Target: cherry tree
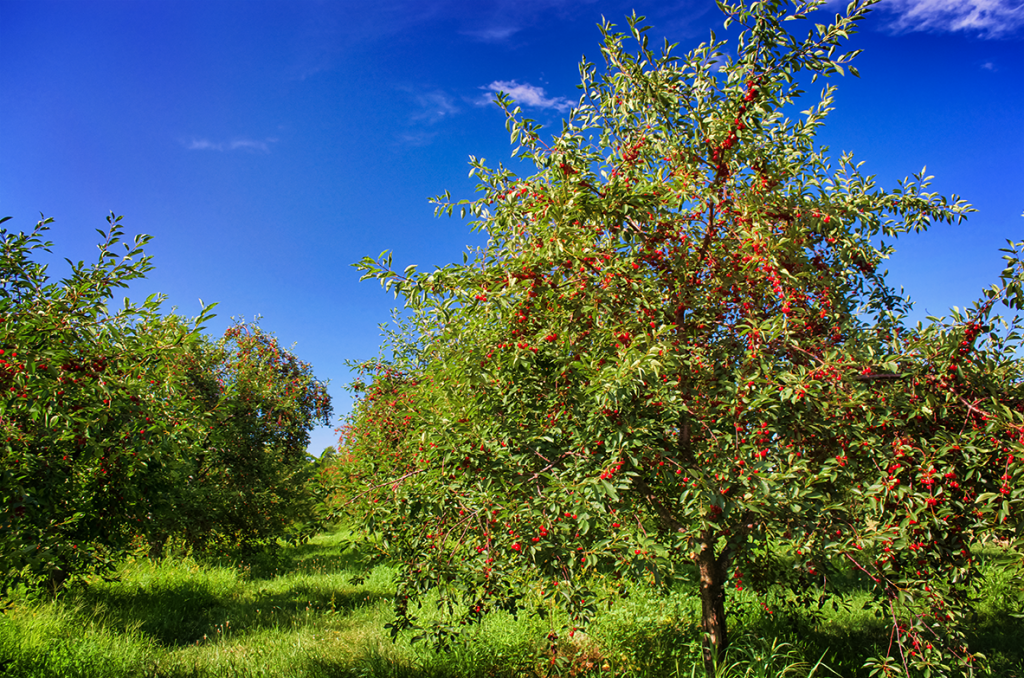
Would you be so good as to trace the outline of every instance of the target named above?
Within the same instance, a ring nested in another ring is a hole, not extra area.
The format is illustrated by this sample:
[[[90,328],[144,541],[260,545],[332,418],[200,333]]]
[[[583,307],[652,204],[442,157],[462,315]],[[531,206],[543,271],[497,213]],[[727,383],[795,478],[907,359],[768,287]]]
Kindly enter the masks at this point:
[[[171,356],[198,340],[200,324],[211,316],[208,306],[192,325],[159,314],[162,299],[155,294],[140,305],[113,306],[114,292],[145,275],[153,266],[143,249],[150,237],[140,236],[125,244],[120,217],[109,216],[107,230],[100,230],[99,256],[93,264],[74,263],[68,276],[55,282],[37,256],[53,244],[44,239],[52,221],[44,218],[29,233],[0,230],[0,417],[0,587],[19,581],[41,581],[58,590],[70,576],[111,568],[147,518],[145,490],[153,467],[191,447],[209,425],[201,409],[183,395],[168,369]]]
[[[0,593],[15,582],[42,583],[56,591],[71,577],[112,569],[137,537],[147,538],[156,556],[169,535],[179,536],[200,547],[209,541],[248,548],[275,543],[278,537],[303,536],[314,523],[319,484],[306,453],[311,428],[330,419],[331,405],[325,386],[305,363],[257,325],[235,322],[218,342],[203,335],[201,324],[212,316],[210,305],[193,322],[161,313],[162,297],[155,295],[138,305],[113,306],[114,292],[145,276],[153,264],[143,250],[150,237],[138,236],[120,252],[124,237],[120,217],[111,216],[101,238],[97,262],[72,264],[69,276],[54,282],[38,256],[52,245],[45,239],[51,220],[42,220],[29,233],[0,230],[0,558]]]
[[[998,318],[996,306],[1021,309],[1022,246],[1010,242],[1003,276],[972,308],[915,328],[904,320],[911,305],[885,279],[883,266],[898,235],[962,220],[972,207],[930,191],[923,172],[887,191],[848,152],[833,160],[814,141],[832,106],[835,85],[825,84],[812,104],[800,104],[805,88],[855,69],[845,43],[874,2],[856,0],[831,21],[799,31],[820,3],[775,1],[720,4],[736,37],[706,41],[680,58],[672,45],[651,49],[641,17],[630,17],[625,35],[604,24],[603,68],[585,61],[580,67],[582,96],[550,140],[506,96],[498,95],[517,154],[537,167],[527,178],[471,158],[481,197],[473,201],[436,197],[439,214],[468,213],[489,241],[459,263],[427,273],[394,269],[390,253],[356,265],[404,300],[408,327],[390,337],[391,359],[365,362],[358,400],[343,437],[345,497],[383,552],[403,565],[394,631],[419,625],[409,600],[437,588],[452,617],[430,629],[441,640],[492,608],[516,608],[531,594],[569,612],[570,636],[593,616],[598,602],[639,577],[657,584],[694,572],[702,605],[705,668],[713,676],[716,654],[727,648],[726,599],[730,586],[828,591],[832,573],[855,571],[872,586],[877,607],[893,623],[891,651],[871,661],[883,673],[927,667],[935,675],[971,670],[975,658],[957,627],[978,573],[974,545],[986,535],[1020,539],[1022,404],[1018,320]]]

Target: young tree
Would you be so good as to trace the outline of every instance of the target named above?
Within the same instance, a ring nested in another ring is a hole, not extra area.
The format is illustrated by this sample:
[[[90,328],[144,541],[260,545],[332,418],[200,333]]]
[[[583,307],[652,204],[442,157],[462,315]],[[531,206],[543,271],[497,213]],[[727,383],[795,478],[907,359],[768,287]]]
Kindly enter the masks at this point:
[[[628,20],[634,51],[605,23],[604,72],[584,61],[580,102],[550,142],[500,94],[517,154],[534,162],[538,173],[523,179],[471,159],[483,196],[474,202],[438,196],[438,212],[469,211],[490,239],[470,260],[427,273],[393,271],[390,256],[360,261],[359,269],[402,297],[418,330],[418,353],[373,368],[344,439],[352,504],[389,555],[404,564],[395,630],[416,624],[407,598],[437,586],[465,623],[495,605],[514,606],[527,590],[539,590],[582,625],[594,612],[597,599],[632,577],[660,582],[689,567],[698,573],[708,675],[728,643],[725,603],[728,585],[820,587],[833,571],[854,569],[868,577],[893,626],[893,654],[876,660],[881,669],[929,667],[935,675],[971,668],[972,656],[955,627],[978,569],[971,546],[987,533],[1020,539],[1022,384],[1015,319],[1002,332],[992,310],[997,301],[1021,309],[1021,246],[1012,244],[1002,284],[949,323],[909,329],[902,320],[910,304],[886,284],[881,265],[893,250],[880,239],[963,219],[970,205],[931,193],[923,173],[891,190],[880,189],[848,153],[833,164],[814,140],[834,100],[831,85],[801,114],[796,107],[804,86],[854,68],[841,47],[874,2],[856,0],[827,24],[814,24],[802,39],[786,31],[822,3],[772,1],[722,5],[728,24],[739,25],[733,51],[715,37],[678,59],[669,44],[655,54],[639,16]]]
[[[168,377],[168,359],[197,338],[199,327],[163,320],[158,313],[161,299],[154,295],[138,306],[109,309],[115,290],[146,274],[152,264],[142,251],[149,237],[139,236],[120,254],[116,251],[123,236],[119,217],[110,216],[108,230],[102,232],[96,264],[73,263],[69,277],[51,283],[45,266],[32,258],[52,244],[42,240],[52,220],[41,220],[30,233],[1,231],[0,342],[0,587],[18,580],[40,578],[55,590],[70,576],[109,567],[147,517],[145,487],[149,467],[188,448],[205,429],[205,420]],[[210,316],[207,306],[196,325]]]

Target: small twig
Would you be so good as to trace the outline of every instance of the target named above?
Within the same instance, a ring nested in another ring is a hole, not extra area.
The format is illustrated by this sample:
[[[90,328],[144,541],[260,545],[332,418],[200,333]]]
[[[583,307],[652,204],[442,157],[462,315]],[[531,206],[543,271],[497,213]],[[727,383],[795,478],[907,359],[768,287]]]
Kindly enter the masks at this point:
[[[896,381],[908,378],[904,375],[892,373],[872,373],[870,374],[857,374],[852,377],[854,381],[866,382],[871,381]]]
[[[890,601],[890,609],[895,631],[898,639],[901,639],[902,635],[899,630],[899,626],[895,611],[895,602]],[[902,642],[898,642],[898,647],[900,652],[902,664],[906,675],[909,676],[910,672]],[[891,641],[892,635],[890,635],[890,650],[891,648]]]
[[[959,396],[959,401],[971,412],[979,414],[988,419],[996,419],[992,415],[978,407],[973,403],[968,402],[965,398]],[[1024,432],[1024,425],[1020,425],[1007,422],[1007,426],[1021,432]]]
[[[419,469],[405,474],[395,479],[390,480],[386,482],[371,486],[364,491],[343,504],[342,506],[348,506],[372,491],[390,485],[396,485],[407,478],[426,471],[428,469]]]

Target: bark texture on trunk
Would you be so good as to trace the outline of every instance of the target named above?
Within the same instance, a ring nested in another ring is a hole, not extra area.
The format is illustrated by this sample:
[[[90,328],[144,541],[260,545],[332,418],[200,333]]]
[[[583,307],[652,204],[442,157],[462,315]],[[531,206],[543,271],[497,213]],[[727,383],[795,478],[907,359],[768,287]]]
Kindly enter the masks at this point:
[[[715,539],[710,530],[704,535],[699,552],[696,557],[700,580],[700,595],[702,607],[703,653],[704,667],[708,678],[715,678],[715,660],[721,657],[728,645],[728,640],[725,609],[725,569],[715,556]]]

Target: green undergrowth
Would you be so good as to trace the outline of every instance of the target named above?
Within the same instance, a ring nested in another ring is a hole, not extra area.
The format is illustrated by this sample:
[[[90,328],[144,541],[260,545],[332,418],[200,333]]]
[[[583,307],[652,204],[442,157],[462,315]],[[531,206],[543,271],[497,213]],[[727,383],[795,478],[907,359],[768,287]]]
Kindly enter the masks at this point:
[[[16,591],[0,616],[0,676],[43,678],[184,677],[403,677],[418,678],[536,676],[557,672],[569,676],[701,677],[699,606],[693,582],[683,582],[676,591],[659,594],[637,584],[627,598],[602,611],[587,631],[568,637],[558,620],[495,613],[465,632],[447,653],[403,634],[394,642],[385,626],[390,620],[395,571],[385,566],[367,567],[357,551],[345,550],[346,535],[338,531],[245,566],[177,553],[157,563],[142,557],[125,562],[115,581],[98,580],[51,600]],[[865,676],[864,659],[884,648],[888,630],[884,622],[862,608],[867,593],[853,584],[839,605],[815,612],[778,596],[757,596],[747,591],[731,591],[729,604],[734,640],[729,653],[720,660],[722,678],[765,678],[777,676]],[[990,676],[1024,678],[1024,625],[1013,615],[1024,611],[1024,595],[1005,569],[988,567],[983,597],[976,607],[971,641],[991,659]],[[554,654],[545,637],[551,630],[561,630]],[[436,614],[428,599],[420,615],[426,621]]]

